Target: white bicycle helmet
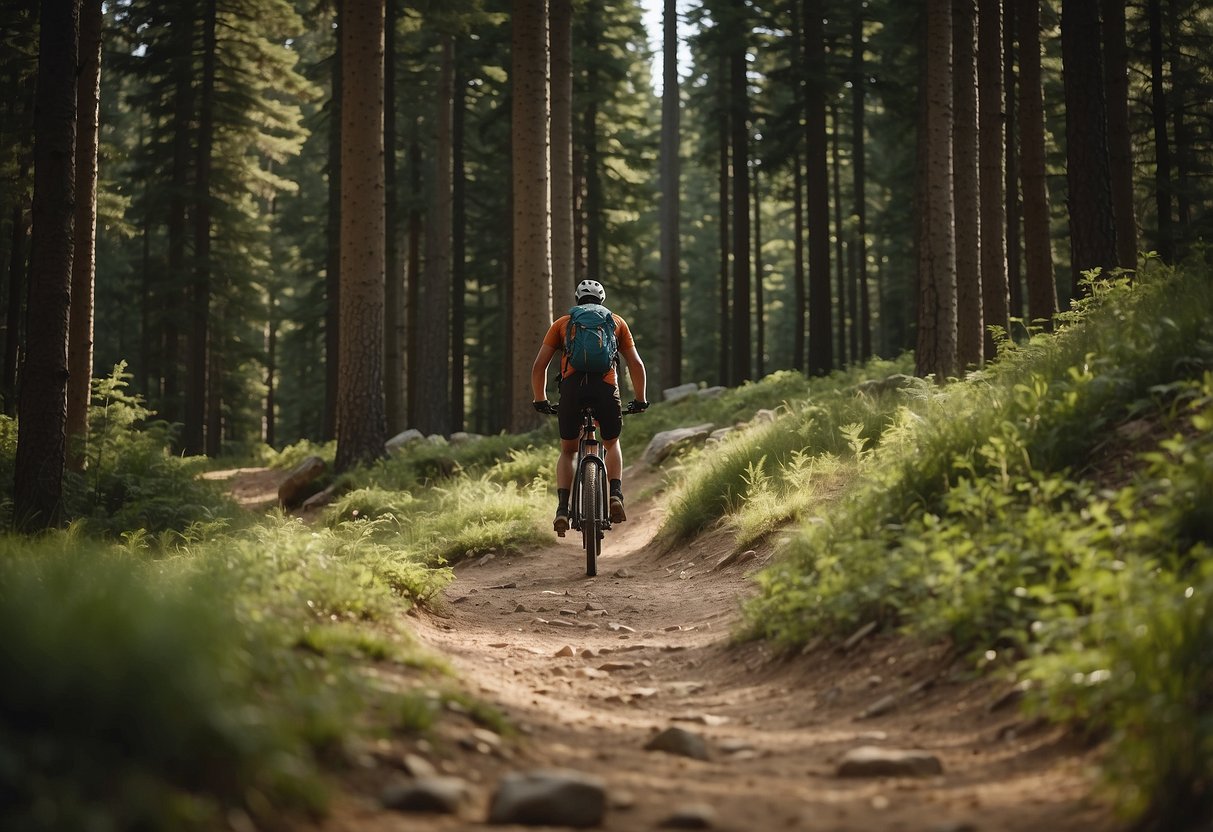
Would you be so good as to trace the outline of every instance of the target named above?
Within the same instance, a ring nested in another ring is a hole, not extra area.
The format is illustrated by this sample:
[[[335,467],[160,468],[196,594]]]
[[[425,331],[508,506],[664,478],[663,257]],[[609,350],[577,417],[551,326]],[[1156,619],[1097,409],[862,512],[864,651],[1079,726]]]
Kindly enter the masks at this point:
[[[597,281],[588,279],[582,281],[577,285],[575,293],[575,300],[579,301],[583,298],[589,296],[595,297],[597,303],[601,304],[605,301],[606,293],[602,284]]]

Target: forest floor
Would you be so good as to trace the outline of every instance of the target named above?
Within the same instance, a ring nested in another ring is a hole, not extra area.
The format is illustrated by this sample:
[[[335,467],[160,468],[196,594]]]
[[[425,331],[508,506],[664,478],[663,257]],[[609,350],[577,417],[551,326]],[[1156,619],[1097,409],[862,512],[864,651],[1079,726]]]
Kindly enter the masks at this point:
[[[734,638],[742,600],[753,590],[748,575],[773,557],[769,545],[721,569],[716,566],[735,549],[722,530],[670,551],[654,545],[664,509],[660,493],[629,504],[629,520],[607,535],[597,578],[586,578],[580,538],[573,533],[539,550],[469,560],[455,567],[456,579],[430,608],[412,612],[409,621],[421,642],[447,658],[468,692],[498,707],[517,731],[501,739],[465,720],[444,719],[429,738],[385,738],[343,776],[329,816],[309,831],[471,830],[485,827],[491,797],[503,775],[540,769],[572,769],[605,782],[608,804],[603,830],[637,830],[673,826],[754,832],[785,830],[945,832],[1012,830],[1108,832],[1120,828],[1106,806],[1094,797],[1099,750],[1018,711],[1006,681],[977,675],[943,645],[922,645],[890,633],[857,634],[845,647],[817,644],[793,653]],[[457,815],[403,814],[381,808],[380,798],[418,756],[467,784],[470,795]],[[838,764],[845,752],[860,746],[925,750],[942,762],[942,774],[924,777],[839,777]],[[648,739],[672,725],[702,736],[711,751],[707,761],[643,749]],[[246,469],[229,480],[235,494],[252,507],[275,474]],[[653,475],[628,475],[629,494],[642,495],[653,486]]]

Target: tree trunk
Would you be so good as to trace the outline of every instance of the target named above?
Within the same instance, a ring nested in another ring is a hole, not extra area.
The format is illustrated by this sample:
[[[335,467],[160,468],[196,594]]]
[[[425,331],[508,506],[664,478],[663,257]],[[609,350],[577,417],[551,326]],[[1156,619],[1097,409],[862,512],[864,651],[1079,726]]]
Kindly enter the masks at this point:
[[[793,156],[793,185],[794,239],[793,308],[792,312],[793,328],[793,369],[802,373],[805,368],[805,310],[806,300],[804,236],[804,189],[801,157],[798,151]]]
[[[553,307],[551,313],[554,320],[570,305],[565,302],[575,289],[572,157],[573,140],[572,131],[573,115],[572,0],[550,0],[551,49],[551,178]]]
[[[421,119],[415,118],[411,127],[409,151],[410,202],[408,232],[408,263],[405,284],[405,297],[401,314],[404,320],[405,340],[405,403],[406,425],[415,426],[418,416],[418,400],[420,372],[418,358],[420,352],[418,311],[420,296],[420,286],[423,279],[421,272],[422,227],[421,202],[423,198],[422,183],[422,154],[419,135]]]
[[[266,387],[265,408],[263,416],[263,442],[270,448],[275,448],[277,443],[276,422],[277,392],[278,331],[279,319],[277,290],[272,283],[267,292],[267,308],[268,312],[265,333],[265,379]]]
[[[519,432],[536,427],[542,417],[531,407],[531,357],[537,351],[551,322],[552,296],[552,275],[549,243],[550,215],[548,166],[549,136],[548,130],[549,102],[547,79],[547,0],[518,0],[513,4],[512,41],[513,124],[512,129],[514,220],[512,295],[512,385],[510,430]],[[591,275],[598,275],[594,239],[591,243]],[[593,214],[599,207],[591,203],[591,237],[598,218]],[[596,159],[587,159],[587,168],[596,164]],[[588,171],[592,183],[595,173]]]
[[[1113,216],[1107,138],[1107,115],[1104,96],[1099,0],[1062,0],[1062,32],[1063,66],[1066,108],[1068,202],[1071,240],[1071,298],[1086,294],[1080,283],[1083,272],[1099,268],[1104,276],[1117,266],[1116,228]]]
[[[980,267],[983,333],[983,359],[993,359],[997,352],[990,326],[1009,333],[1009,310],[1006,240],[1007,234],[1007,213],[1004,193],[1003,48],[1002,0],[979,0],[978,17],[977,77],[978,99]]]
[[[1022,212],[1020,198],[1020,157],[1017,140],[1020,130],[1017,106],[1017,80],[1015,68],[1017,17],[1017,0],[1004,0],[1005,21],[1003,43],[1003,60],[1004,102],[1006,117],[1004,128],[1006,163],[1004,180],[1006,194],[1005,201],[1007,220],[1006,224],[1007,242],[1008,322],[1012,318],[1022,319],[1024,314],[1024,293],[1022,277],[1021,232]],[[1008,335],[1014,334],[1009,328]]]
[[[847,335],[848,329],[847,273],[844,249],[844,235],[842,214],[840,149],[841,143],[837,102],[832,99],[828,107],[831,125],[830,138],[830,160],[832,176],[831,181],[833,193],[832,205],[834,232],[837,311],[837,365],[844,368],[848,363]]]
[[[208,369],[211,365],[210,301],[211,297],[211,175],[214,134],[214,108],[216,61],[216,0],[205,0],[203,7],[202,71],[193,209],[195,253],[189,328],[184,440],[186,453],[218,455],[220,445],[218,404],[211,394],[219,389],[216,380],[208,380]]]
[[[661,305],[662,329],[662,351],[661,380],[664,387],[678,386],[681,382],[682,347],[680,285],[680,229],[679,216],[680,172],[679,155],[681,142],[680,123],[681,108],[677,60],[678,38],[677,0],[663,0],[663,75],[660,174],[661,194],[661,274],[663,301]]]
[[[809,256],[808,292],[809,318],[808,370],[812,375],[826,375],[834,369],[831,328],[828,176],[825,101],[824,13],[822,0],[805,0],[803,29],[806,85],[805,108],[806,142],[807,227]]]
[[[1187,0],[1174,0],[1170,5],[1168,19],[1170,84],[1176,95],[1169,105],[1173,120],[1176,212],[1175,245],[1173,254],[1177,261],[1182,259],[1187,255],[1192,210],[1191,201],[1192,194],[1190,176],[1191,136],[1185,116],[1186,91],[1197,85],[1184,71],[1184,55],[1181,43],[1181,30],[1184,11],[1191,3]]]
[[[384,118],[385,217],[384,368],[385,406],[387,433],[393,436],[405,427],[402,391],[404,376],[402,364],[401,321],[402,272],[400,268],[398,245],[398,195],[396,74],[397,70],[397,28],[402,0],[385,0]]]
[[[383,457],[386,426],[383,378],[383,353],[385,225],[383,119],[385,12],[384,0],[346,1],[341,10],[342,71],[341,217],[340,366],[335,470],[343,472],[358,464],[369,463]]]
[[[766,375],[765,366],[765,304],[764,299],[761,219],[760,168],[757,162],[754,166],[753,188],[754,218],[754,297],[755,350],[756,378],[762,379]]]
[[[854,261],[857,271],[856,280],[859,302],[857,321],[859,332],[859,357],[865,361],[872,356],[870,289],[868,284],[866,222],[865,107],[866,72],[863,27],[863,4],[858,4],[853,8],[852,25],[852,164],[854,195],[855,234],[853,239]]]
[[[955,225],[952,172],[952,0],[927,0],[926,82],[925,91],[925,174],[920,180],[926,188],[919,201],[922,206],[918,246],[918,273],[919,295],[917,319],[916,373],[921,376],[933,374],[937,382],[942,383],[956,373],[956,296]]]
[[[14,466],[13,521],[17,531],[34,532],[60,525],[63,512],[63,480],[66,458],[68,324],[73,258],[77,86],[76,75],[79,35],[79,0],[43,0],[41,7],[38,68],[34,129],[34,181],[29,300],[27,308],[27,349],[21,373],[17,447]]]
[[[342,73],[343,55],[342,40],[339,30],[335,41],[331,72],[331,94],[329,106],[328,201],[326,237],[327,250],[325,288],[326,294],[325,317],[325,405],[322,438],[327,442],[337,437],[337,404],[339,392],[340,346],[340,302],[341,276],[340,271],[342,246],[340,236],[341,222]],[[336,14],[339,19],[344,0],[335,0]]]
[[[174,88],[172,183],[167,225],[168,245],[168,279],[160,282],[165,296],[161,299],[163,320],[162,345],[162,398],[156,410],[169,422],[180,421],[180,379],[179,356],[181,338],[180,309],[188,308],[190,301],[179,284],[187,273],[186,248],[187,195],[190,171],[191,128],[195,117],[194,82],[194,56],[195,24],[192,6],[186,6],[177,12],[171,24],[179,28],[174,45],[175,51],[173,68]]]
[[[1157,220],[1157,235],[1156,248],[1160,258],[1168,264],[1174,261],[1173,241],[1174,237],[1172,209],[1171,155],[1167,131],[1167,105],[1163,64],[1162,27],[1160,0],[1147,0],[1151,77],[1151,103],[1156,160],[1155,169],[1155,189]]]
[[[726,385],[730,384],[730,344],[731,310],[729,286],[730,241],[730,223],[729,216],[730,194],[729,172],[731,166],[729,136],[730,131],[729,122],[728,87],[724,80],[728,77],[727,55],[721,50],[718,66],[717,103],[719,255],[719,317],[720,347],[718,367],[718,384]]]
[[[9,254],[9,280],[7,296],[5,350],[3,376],[4,412],[8,415],[15,415],[17,410],[17,387],[22,339],[22,320],[23,298],[26,289],[28,260],[25,245],[30,232],[30,213],[26,195],[19,193],[15,196],[11,218],[11,246]],[[28,157],[23,146],[19,151],[21,157],[19,180],[24,181],[28,174]]]
[[[68,464],[73,470],[82,470],[86,456],[93,350],[93,317],[95,270],[98,125],[102,21],[101,0],[83,0],[80,15],[79,63],[77,91],[76,193],[68,357],[67,420]]]
[[[1117,255],[1119,267],[1132,271],[1137,269],[1137,235],[1135,209],[1133,199],[1133,162],[1128,103],[1128,55],[1126,45],[1125,3],[1121,0],[1103,0],[1104,86],[1107,102],[1108,147],[1113,213],[1116,225]]]
[[[984,230],[980,224],[977,76],[975,42],[976,0],[953,0],[953,103],[954,111],[953,158],[957,299],[957,354],[958,370],[982,365],[984,358],[984,331],[980,245]]]
[[[453,71],[452,36],[444,35],[442,39],[435,122],[436,131],[432,210],[427,224],[425,269],[422,274],[418,311],[418,324],[421,330],[418,340],[419,395],[415,427],[426,434],[448,435],[450,411],[450,296],[452,289],[450,270],[451,246],[451,119],[453,100]]]
[[[752,377],[750,317],[750,280],[749,117],[746,34],[749,25],[737,25],[729,52],[730,58],[731,151],[732,155],[733,225],[732,345],[731,384],[736,386]],[[738,10],[737,23],[741,24],[745,0],[737,0],[734,7]]]
[[[1053,317],[1058,310],[1049,231],[1050,218],[1047,185],[1043,100],[1041,77],[1040,21],[1039,0],[1015,0],[1019,5],[1017,19],[1020,49],[1020,143],[1022,167],[1023,212],[1028,316],[1031,323],[1051,329]]]
[[[465,41],[461,39],[456,45],[454,85],[454,98],[452,110],[452,210],[451,237],[452,252],[451,269],[452,286],[451,299],[451,430],[464,431],[466,417],[465,412],[466,380],[464,367],[466,343],[466,298],[467,286],[466,259],[466,234],[467,218],[466,203],[465,120],[467,105],[467,80],[463,70],[464,60],[459,45]]]

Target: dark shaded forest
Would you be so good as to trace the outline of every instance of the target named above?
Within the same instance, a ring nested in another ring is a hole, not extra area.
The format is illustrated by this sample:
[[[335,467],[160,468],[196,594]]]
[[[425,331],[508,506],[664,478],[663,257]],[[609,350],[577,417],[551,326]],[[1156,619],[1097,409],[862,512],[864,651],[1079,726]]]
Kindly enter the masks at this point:
[[[783,368],[819,374],[914,349],[920,375],[955,376],[993,356],[998,340],[1044,327],[1083,292],[1082,273],[1136,269],[1142,251],[1168,262],[1201,255],[1209,224],[1213,84],[1208,65],[1213,13],[1206,2],[1050,0],[665,2],[663,32],[646,32],[640,3],[386,2],[382,18],[343,60],[338,7],[324,2],[32,2],[5,3],[0,44],[0,288],[4,411],[15,416],[25,379],[44,372],[38,339],[71,340],[66,435],[80,436],[89,378],[125,361],[132,391],[175,429],[175,448],[208,456],[336,438],[343,396],[354,414],[375,411],[360,432],[487,433],[533,427],[517,377],[543,327],[571,302],[571,286],[589,276],[608,286],[609,305],[631,322],[657,390],[689,381],[733,386]],[[74,206],[74,222],[39,242],[38,170],[74,107],[73,190],[46,193]],[[382,252],[368,274],[344,274],[341,236],[369,232],[347,200],[382,192]],[[42,104],[55,73],[77,86],[56,123]],[[341,168],[374,156],[372,178],[342,194]],[[70,270],[71,336],[61,289],[48,291],[47,274]],[[341,294],[353,279],[379,284],[343,313]],[[341,117],[367,99],[378,129]],[[342,328],[366,346],[341,363]],[[519,182],[542,176],[538,204]],[[361,63],[377,72],[343,82]],[[34,407],[58,411],[55,395]]]

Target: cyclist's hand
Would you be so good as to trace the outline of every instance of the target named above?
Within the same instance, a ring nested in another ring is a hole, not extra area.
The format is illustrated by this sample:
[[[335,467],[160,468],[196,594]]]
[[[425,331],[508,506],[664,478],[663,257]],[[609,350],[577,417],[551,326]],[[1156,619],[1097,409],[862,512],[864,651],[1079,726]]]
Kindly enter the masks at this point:
[[[640,413],[645,411],[649,406],[649,402],[633,399],[629,404],[627,409],[629,413]]]
[[[546,398],[542,400],[534,401],[533,405],[536,411],[542,414],[555,414],[558,412],[556,407],[551,404]]]

